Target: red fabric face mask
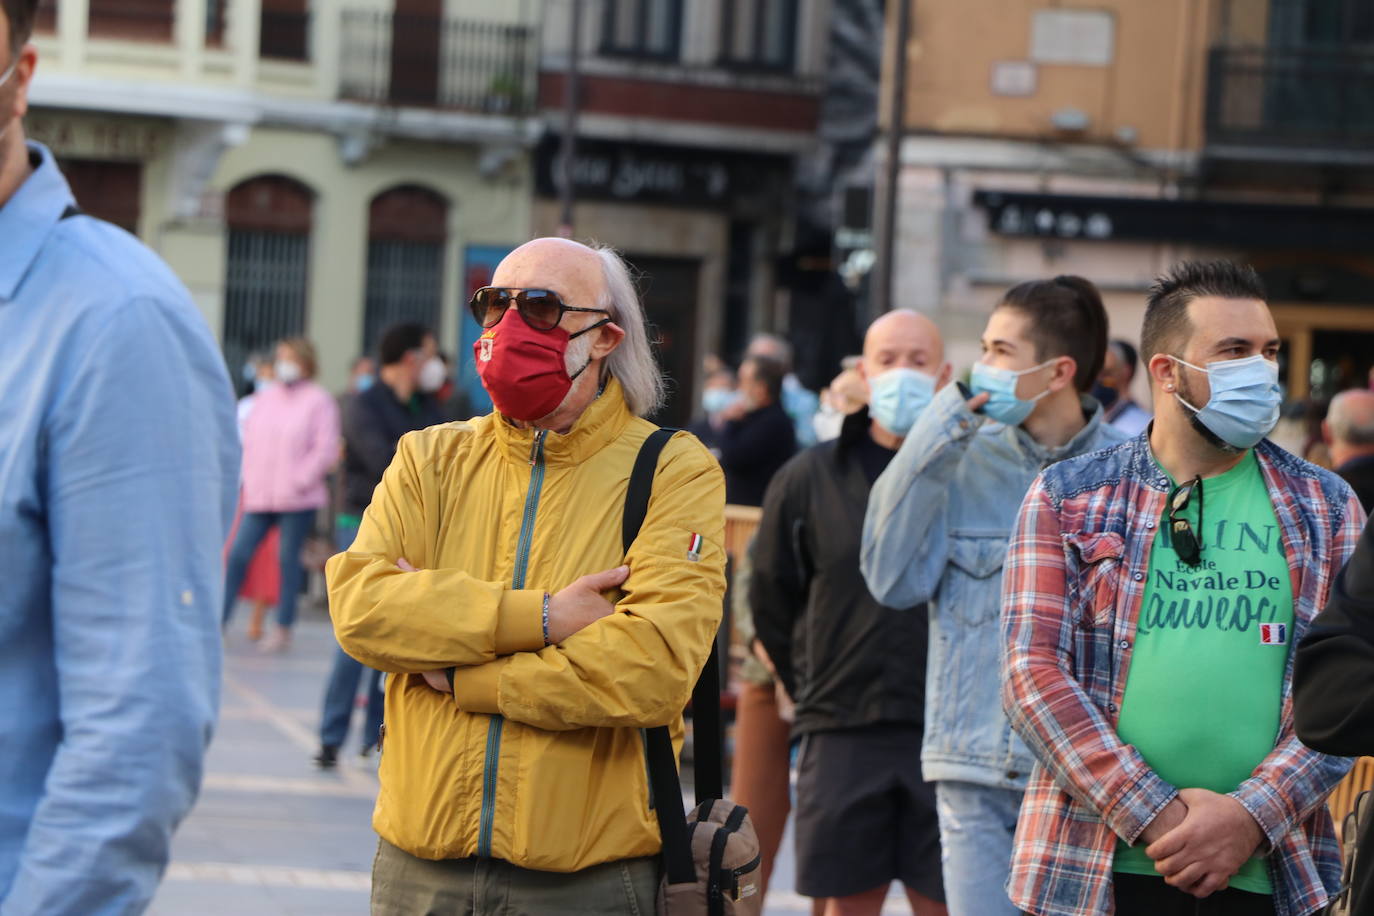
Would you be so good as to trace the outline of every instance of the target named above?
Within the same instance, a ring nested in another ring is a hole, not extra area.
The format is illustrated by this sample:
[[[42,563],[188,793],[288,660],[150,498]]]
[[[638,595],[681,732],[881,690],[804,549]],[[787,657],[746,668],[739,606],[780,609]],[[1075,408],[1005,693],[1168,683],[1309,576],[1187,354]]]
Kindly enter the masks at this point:
[[[533,329],[511,307],[496,325],[484,331],[474,345],[474,353],[479,377],[497,409],[508,418],[529,422],[548,416],[563,402],[576,378],[590,365],[590,361],[570,377],[566,367],[566,350],[572,339],[610,322],[608,318],[572,335],[559,326],[547,331]]]

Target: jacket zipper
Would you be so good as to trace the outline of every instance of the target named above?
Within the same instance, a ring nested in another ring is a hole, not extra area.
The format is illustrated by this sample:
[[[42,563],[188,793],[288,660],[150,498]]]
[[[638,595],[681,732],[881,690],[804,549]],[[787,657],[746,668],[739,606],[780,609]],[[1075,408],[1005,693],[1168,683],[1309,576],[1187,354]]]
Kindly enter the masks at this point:
[[[541,430],[536,433],[532,446],[529,460],[532,470],[518,539],[512,586],[515,590],[524,589],[535,520],[545,474],[543,446],[547,431]],[[498,777],[501,740],[505,719],[498,714],[492,716],[488,729],[477,855],[490,858]]]

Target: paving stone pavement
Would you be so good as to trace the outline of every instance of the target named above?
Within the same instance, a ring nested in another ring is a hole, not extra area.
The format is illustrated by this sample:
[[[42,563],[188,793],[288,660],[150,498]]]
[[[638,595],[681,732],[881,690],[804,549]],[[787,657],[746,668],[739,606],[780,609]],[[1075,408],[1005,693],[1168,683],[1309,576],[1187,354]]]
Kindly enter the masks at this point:
[[[152,916],[367,916],[370,868],[377,841],[369,823],[376,791],[375,760],[356,756],[362,717],[359,709],[339,769],[329,772],[318,771],[311,759],[318,746],[319,707],[335,646],[327,618],[320,608],[303,602],[292,649],[282,654],[264,655],[242,635],[243,612],[226,640],[225,675],[220,722],[208,756],[205,783],[197,804],[174,838],[172,863],[149,912]],[[810,901],[791,892],[793,873],[790,836],[785,838],[765,916],[791,916],[810,912]],[[895,890],[884,913],[908,912]]]

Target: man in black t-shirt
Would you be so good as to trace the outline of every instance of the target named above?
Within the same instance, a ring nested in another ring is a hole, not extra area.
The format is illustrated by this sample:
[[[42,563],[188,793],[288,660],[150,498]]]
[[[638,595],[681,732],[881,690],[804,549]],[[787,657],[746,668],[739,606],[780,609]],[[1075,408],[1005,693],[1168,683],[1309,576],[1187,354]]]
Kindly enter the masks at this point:
[[[758,640],[796,706],[792,737],[800,740],[796,794],[797,891],[808,896],[834,899],[834,912],[878,915],[892,879],[901,880],[917,916],[944,913],[939,834],[933,788],[921,780],[919,762],[923,735],[928,621],[926,612],[884,607],[871,596],[860,571],[860,547],[869,491],[936,390],[950,380],[939,331],[926,316],[898,310],[876,320],[866,335],[861,370],[869,390],[869,407],[846,418],[839,438],[807,449],[784,466],[769,484],[754,548],[750,598]]]

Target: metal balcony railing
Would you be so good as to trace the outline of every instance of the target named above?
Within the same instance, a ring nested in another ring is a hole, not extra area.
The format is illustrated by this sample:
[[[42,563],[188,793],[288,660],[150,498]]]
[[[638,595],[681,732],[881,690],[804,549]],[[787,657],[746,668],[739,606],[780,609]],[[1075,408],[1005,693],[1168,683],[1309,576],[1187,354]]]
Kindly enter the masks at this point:
[[[1210,52],[1206,120],[1207,141],[1210,146],[1301,149],[1308,153],[1365,149],[1374,141],[1374,51],[1304,47],[1267,49],[1215,49]]]
[[[340,95],[347,99],[403,106],[421,106],[515,115],[531,113],[536,103],[538,40],[532,29],[522,26],[392,14],[384,12],[354,10],[343,12]]]

